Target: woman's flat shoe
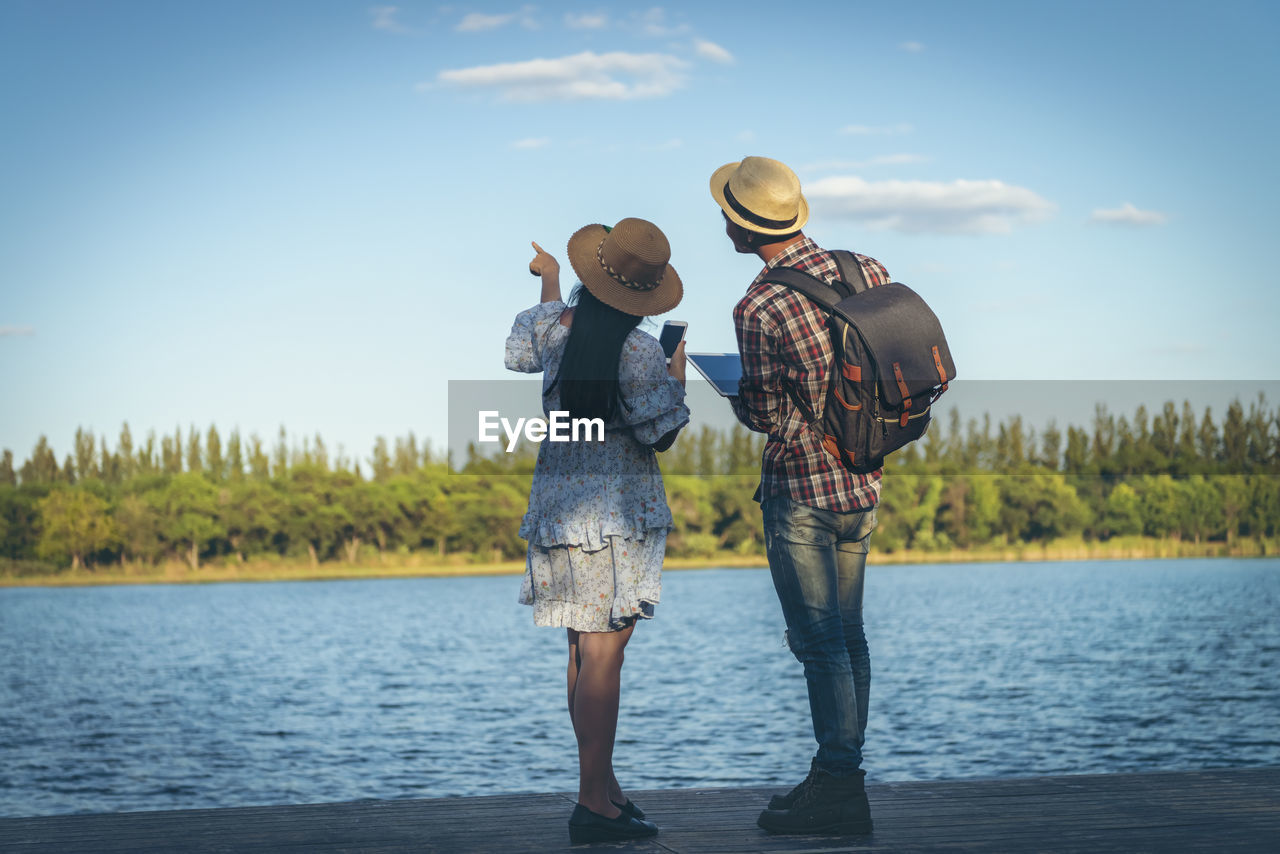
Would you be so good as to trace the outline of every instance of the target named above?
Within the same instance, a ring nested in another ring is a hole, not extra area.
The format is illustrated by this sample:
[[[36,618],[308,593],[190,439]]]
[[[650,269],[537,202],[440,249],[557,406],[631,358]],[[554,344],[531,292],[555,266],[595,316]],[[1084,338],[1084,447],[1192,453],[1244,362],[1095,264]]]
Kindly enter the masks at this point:
[[[571,844],[604,842],[651,837],[658,834],[659,830],[655,824],[637,819],[624,812],[614,819],[597,814],[580,804],[576,804],[569,821],[569,833]]]
[[[634,818],[644,820],[645,814],[629,797],[625,804],[620,804],[615,801],[610,801],[616,806],[625,814],[629,815]]]

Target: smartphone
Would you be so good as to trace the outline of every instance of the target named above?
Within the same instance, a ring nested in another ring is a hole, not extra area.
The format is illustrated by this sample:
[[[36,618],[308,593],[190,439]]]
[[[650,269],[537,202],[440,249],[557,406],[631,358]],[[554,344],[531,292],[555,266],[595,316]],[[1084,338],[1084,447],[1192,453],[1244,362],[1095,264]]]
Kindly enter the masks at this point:
[[[687,322],[681,321],[667,321],[661,330],[659,341],[667,361],[669,363],[679,343],[684,339],[687,329]]]

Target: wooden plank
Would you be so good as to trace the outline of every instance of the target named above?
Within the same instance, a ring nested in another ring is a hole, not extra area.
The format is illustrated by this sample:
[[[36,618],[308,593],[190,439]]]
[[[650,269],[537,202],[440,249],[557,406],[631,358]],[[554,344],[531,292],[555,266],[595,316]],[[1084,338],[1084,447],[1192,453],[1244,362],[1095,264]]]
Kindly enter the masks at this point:
[[[1134,774],[887,783],[867,787],[876,829],[872,836],[842,838],[770,836],[754,826],[756,817],[776,788],[722,788],[633,792],[633,797],[663,829],[657,839],[603,846],[599,850],[661,854],[741,854],[759,852],[989,851],[993,852],[1068,851],[1276,851],[1280,832],[1280,768]],[[294,852],[493,852],[598,850],[569,846],[566,824],[574,799],[563,793],[384,801],[0,819],[0,850],[7,852]]]

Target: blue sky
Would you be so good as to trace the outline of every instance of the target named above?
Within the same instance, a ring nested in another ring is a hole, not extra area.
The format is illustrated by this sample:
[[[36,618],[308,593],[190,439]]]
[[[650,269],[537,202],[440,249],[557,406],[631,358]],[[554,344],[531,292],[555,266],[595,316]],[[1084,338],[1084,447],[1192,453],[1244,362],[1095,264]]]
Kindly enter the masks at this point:
[[[504,379],[501,345],[515,313],[537,300],[538,282],[525,271],[532,239],[556,253],[579,225],[641,215],[667,232],[687,296],[671,316],[688,321],[690,350],[733,349],[730,309],[760,265],[731,251],[706,183],[714,168],[752,153],[785,160],[799,173],[814,210],[807,232],[822,245],[870,253],[925,296],[944,322],[962,379],[1277,380],[1279,296],[1271,249],[1277,230],[1277,9],[1269,2],[898,3],[462,4],[74,2],[7,0],[0,20],[0,444],[23,459],[43,432],[63,456],[78,425],[114,439],[126,419],[136,435],[211,424],[273,439],[280,425],[366,457],[376,436],[414,433],[445,445],[447,380]]]

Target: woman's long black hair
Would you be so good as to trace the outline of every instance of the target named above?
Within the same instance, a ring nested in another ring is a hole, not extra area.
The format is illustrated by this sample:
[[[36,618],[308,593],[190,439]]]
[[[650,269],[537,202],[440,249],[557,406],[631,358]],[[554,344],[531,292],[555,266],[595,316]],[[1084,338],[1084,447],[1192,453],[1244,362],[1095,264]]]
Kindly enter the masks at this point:
[[[551,388],[559,387],[560,406],[569,412],[571,418],[602,418],[607,422],[616,415],[622,402],[618,376],[622,347],[628,335],[641,321],[641,317],[624,313],[603,303],[579,283],[571,291],[569,303],[574,306],[574,314],[564,354]]]

